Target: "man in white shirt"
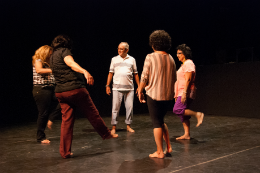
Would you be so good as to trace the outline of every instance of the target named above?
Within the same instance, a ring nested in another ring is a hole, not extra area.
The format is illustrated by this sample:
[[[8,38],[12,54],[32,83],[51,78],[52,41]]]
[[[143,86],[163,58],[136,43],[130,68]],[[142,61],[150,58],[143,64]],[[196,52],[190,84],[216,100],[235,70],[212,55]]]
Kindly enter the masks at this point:
[[[108,75],[106,87],[106,92],[109,96],[111,92],[110,85],[112,79],[113,77],[113,86],[112,90],[113,92],[112,115],[112,122],[111,120],[112,128],[111,133],[115,133],[116,132],[117,118],[118,117],[121,104],[123,98],[124,96],[124,101],[126,109],[126,118],[125,122],[127,125],[127,131],[133,133],[134,131],[130,126],[133,116],[133,107],[134,93],[134,89],[133,76],[135,80],[138,86],[139,86],[139,78],[135,59],[127,54],[129,50],[129,46],[127,42],[121,42],[118,47],[118,53],[119,55],[112,58]]]

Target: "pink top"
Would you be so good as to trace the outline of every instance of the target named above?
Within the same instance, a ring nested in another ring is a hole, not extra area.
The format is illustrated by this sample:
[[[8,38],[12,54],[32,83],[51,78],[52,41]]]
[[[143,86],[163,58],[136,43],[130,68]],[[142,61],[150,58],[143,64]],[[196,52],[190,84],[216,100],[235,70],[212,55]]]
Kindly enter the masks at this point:
[[[195,81],[196,70],[195,69],[195,65],[192,60],[188,59],[181,66],[177,72],[177,81],[175,83],[175,98],[181,96],[182,96],[185,84],[185,73],[188,72],[194,72],[194,73],[190,82],[190,87],[187,92],[188,92],[187,97],[194,99],[195,99],[195,88],[196,88],[194,83]]]

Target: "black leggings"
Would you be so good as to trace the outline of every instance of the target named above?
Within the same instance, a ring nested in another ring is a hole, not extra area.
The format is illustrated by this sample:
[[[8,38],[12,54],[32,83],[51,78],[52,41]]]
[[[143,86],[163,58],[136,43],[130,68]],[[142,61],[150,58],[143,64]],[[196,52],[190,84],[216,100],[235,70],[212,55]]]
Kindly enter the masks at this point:
[[[159,128],[163,127],[164,121],[164,116],[166,115],[168,106],[171,102],[172,101],[158,101],[154,100],[150,97],[147,94],[147,103],[149,112],[152,122],[154,128]]]

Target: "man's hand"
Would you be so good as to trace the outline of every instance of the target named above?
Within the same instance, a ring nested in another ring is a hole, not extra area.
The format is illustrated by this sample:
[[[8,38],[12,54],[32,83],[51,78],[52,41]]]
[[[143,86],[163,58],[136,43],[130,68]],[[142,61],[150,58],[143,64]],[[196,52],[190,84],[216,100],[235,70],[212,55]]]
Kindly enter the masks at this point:
[[[108,87],[107,85],[106,90],[107,95],[109,95],[110,97],[111,90],[109,86]]]

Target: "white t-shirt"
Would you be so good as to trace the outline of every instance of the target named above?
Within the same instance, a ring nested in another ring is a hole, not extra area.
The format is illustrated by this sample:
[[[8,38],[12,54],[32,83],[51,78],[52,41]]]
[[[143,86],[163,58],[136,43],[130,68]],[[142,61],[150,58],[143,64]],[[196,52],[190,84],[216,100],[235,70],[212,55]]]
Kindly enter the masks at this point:
[[[111,61],[109,72],[114,73],[113,80],[113,90],[123,91],[134,90],[133,77],[133,73],[138,73],[135,59],[131,56],[128,55],[124,58],[123,58],[119,55],[112,58]]]

